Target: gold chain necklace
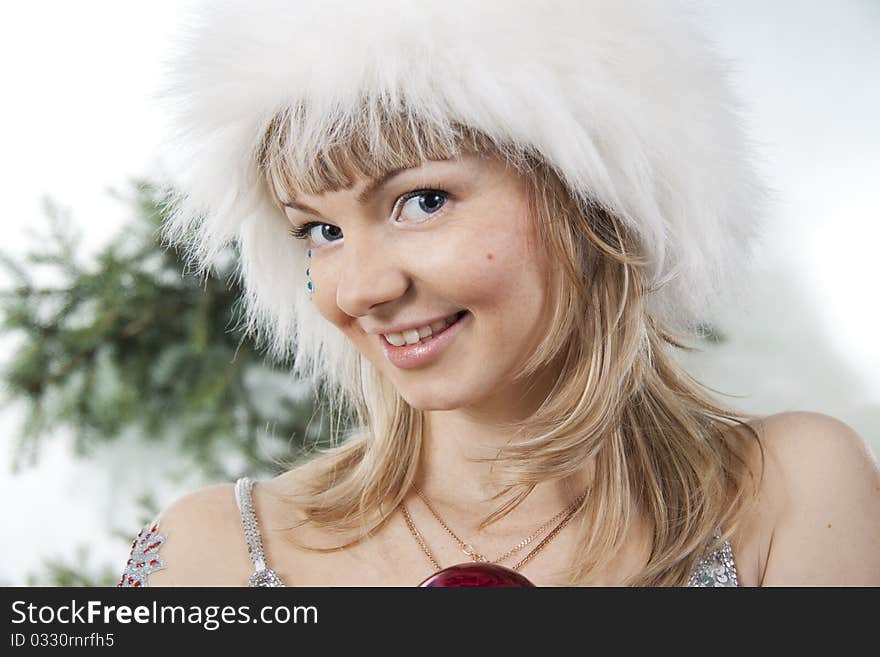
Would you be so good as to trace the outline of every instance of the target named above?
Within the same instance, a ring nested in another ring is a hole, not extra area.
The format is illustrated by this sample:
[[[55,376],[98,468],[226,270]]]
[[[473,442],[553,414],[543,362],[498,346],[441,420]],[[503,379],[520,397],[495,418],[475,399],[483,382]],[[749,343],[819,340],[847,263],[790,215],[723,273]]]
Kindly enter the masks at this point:
[[[439,514],[423,492],[417,486],[413,486],[416,492],[434,517],[459,546],[465,554],[475,562],[500,563],[521,550],[541,535],[554,523],[564,516],[570,509],[579,505],[583,496],[567,507],[563,509],[538,528],[535,532],[521,541],[512,548],[495,559],[491,560],[475,550],[470,544],[466,543],[455,534]]]
[[[493,562],[491,562],[458,537],[442,519],[424,495],[418,488],[414,487],[416,491],[434,516],[460,547],[474,562],[495,563],[508,557],[520,550],[539,536],[555,521],[562,516],[561,520],[539,544],[510,569],[516,571],[541,551],[568,523],[572,518],[586,495],[586,491],[570,505],[548,521],[530,536],[519,543]],[[416,527],[406,507],[405,503],[401,503],[401,509],[410,532],[434,568],[440,571],[442,567],[430,551],[421,534]]]

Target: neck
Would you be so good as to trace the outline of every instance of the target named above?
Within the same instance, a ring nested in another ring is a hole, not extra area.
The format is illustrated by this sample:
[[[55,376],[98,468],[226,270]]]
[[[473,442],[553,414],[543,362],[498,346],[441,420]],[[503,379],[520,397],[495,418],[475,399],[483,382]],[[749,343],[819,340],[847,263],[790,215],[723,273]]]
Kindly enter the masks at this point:
[[[416,484],[425,494],[438,511],[463,530],[476,532],[480,522],[500,505],[500,500],[491,499],[504,488],[492,477],[494,463],[481,459],[495,459],[502,447],[517,439],[512,428],[535,412],[549,391],[553,377],[546,373],[534,381],[527,391],[507,392],[471,406],[445,411],[426,411],[423,449]],[[496,531],[501,532],[533,526],[536,520],[552,516],[566,507],[584,491],[591,477],[592,469],[591,463],[580,476],[563,480],[548,480],[537,484],[528,497],[507,516],[498,521]],[[482,531],[491,534],[494,524]]]

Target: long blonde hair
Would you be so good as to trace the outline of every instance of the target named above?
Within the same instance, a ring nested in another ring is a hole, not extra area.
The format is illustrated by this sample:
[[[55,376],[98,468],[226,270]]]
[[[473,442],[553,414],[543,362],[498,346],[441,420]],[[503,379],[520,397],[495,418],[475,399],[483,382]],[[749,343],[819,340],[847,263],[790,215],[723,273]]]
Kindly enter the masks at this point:
[[[485,526],[512,511],[540,481],[568,481],[595,457],[595,473],[590,492],[582,502],[577,555],[565,576],[572,585],[584,582],[608,564],[623,545],[634,509],[645,517],[651,530],[651,552],[645,567],[626,582],[632,585],[682,585],[703,553],[716,547],[737,529],[755,499],[764,464],[755,472],[751,455],[761,441],[748,416],[717,404],[708,390],[686,372],[674,357],[673,349],[687,349],[690,336],[671,330],[649,312],[647,301],[653,292],[645,269],[649,266],[636,235],[607,208],[578,201],[550,164],[532,152],[492,140],[480,131],[457,125],[454,141],[401,113],[384,117],[378,130],[350,131],[334,141],[333,147],[309,160],[292,158],[289,140],[297,112],[283,111],[270,121],[256,156],[263,182],[280,206],[295,189],[312,195],[351,186],[355,173],[370,178],[392,168],[416,166],[427,159],[447,159],[467,150],[503,157],[527,177],[533,214],[548,257],[558,265],[551,282],[552,310],[544,340],[522,365],[518,377],[525,381],[552,361],[562,364],[551,393],[533,416],[509,429],[516,438],[500,451],[493,468],[502,486],[497,509],[482,521]],[[364,356],[355,354],[350,367],[338,376],[342,384],[318,389],[333,419],[335,446],[309,455],[310,487],[289,498],[314,525],[342,535],[356,528],[358,538],[341,540],[332,550],[351,545],[388,520],[410,491],[416,476],[425,425],[424,413],[410,406]],[[340,432],[344,417],[352,417],[354,430]]]

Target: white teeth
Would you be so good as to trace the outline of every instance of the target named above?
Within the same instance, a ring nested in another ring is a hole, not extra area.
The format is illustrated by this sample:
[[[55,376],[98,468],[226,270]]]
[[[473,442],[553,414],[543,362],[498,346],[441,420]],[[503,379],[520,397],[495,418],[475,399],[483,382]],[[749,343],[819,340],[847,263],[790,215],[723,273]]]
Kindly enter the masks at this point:
[[[389,343],[395,346],[402,346],[407,343],[402,333],[390,333],[388,334],[384,334]]]
[[[388,342],[394,346],[402,346],[406,344],[415,344],[421,340],[432,336],[433,334],[441,331],[451,324],[455,322],[458,317],[458,312],[444,319],[433,323],[427,326],[420,327],[416,329],[412,329],[401,332],[384,334]]]

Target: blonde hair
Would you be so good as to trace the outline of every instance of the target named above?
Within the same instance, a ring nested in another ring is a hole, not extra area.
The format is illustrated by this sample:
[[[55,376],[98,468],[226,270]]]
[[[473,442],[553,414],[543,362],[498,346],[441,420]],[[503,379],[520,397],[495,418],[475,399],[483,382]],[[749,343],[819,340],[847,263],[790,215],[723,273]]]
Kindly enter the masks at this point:
[[[445,131],[400,112],[370,119],[362,125],[339,125],[327,149],[303,157],[294,143],[301,108],[278,112],[268,124],[255,158],[264,183],[280,206],[295,189],[312,195],[352,186],[355,173],[371,178],[393,168],[418,166],[424,160],[452,158],[464,151],[503,157],[528,178],[530,203],[546,253],[558,266],[551,283],[552,310],[544,340],[523,364],[518,375],[524,381],[552,361],[562,365],[550,394],[534,415],[510,429],[516,437],[493,460],[501,489],[496,510],[482,521],[484,526],[511,512],[540,481],[569,481],[595,456],[595,474],[591,490],[582,503],[577,556],[564,575],[573,586],[600,571],[623,546],[634,508],[648,520],[652,542],[647,565],[626,583],[633,585],[683,585],[700,557],[735,532],[755,498],[761,475],[752,470],[752,449],[761,442],[747,415],[717,405],[709,390],[688,374],[674,358],[673,349],[690,349],[687,336],[672,330],[649,312],[649,263],[634,232],[601,204],[582,202],[563,182],[559,172],[538,155],[456,123]],[[290,497],[310,523],[341,536],[355,528],[357,537],[320,550],[341,549],[358,541],[387,521],[410,491],[416,476],[425,425],[423,412],[410,406],[362,354],[350,354],[350,367],[337,374],[339,385],[318,388],[331,416],[335,445],[310,456],[310,487]],[[354,429],[343,434],[339,428],[347,415],[354,419]]]

